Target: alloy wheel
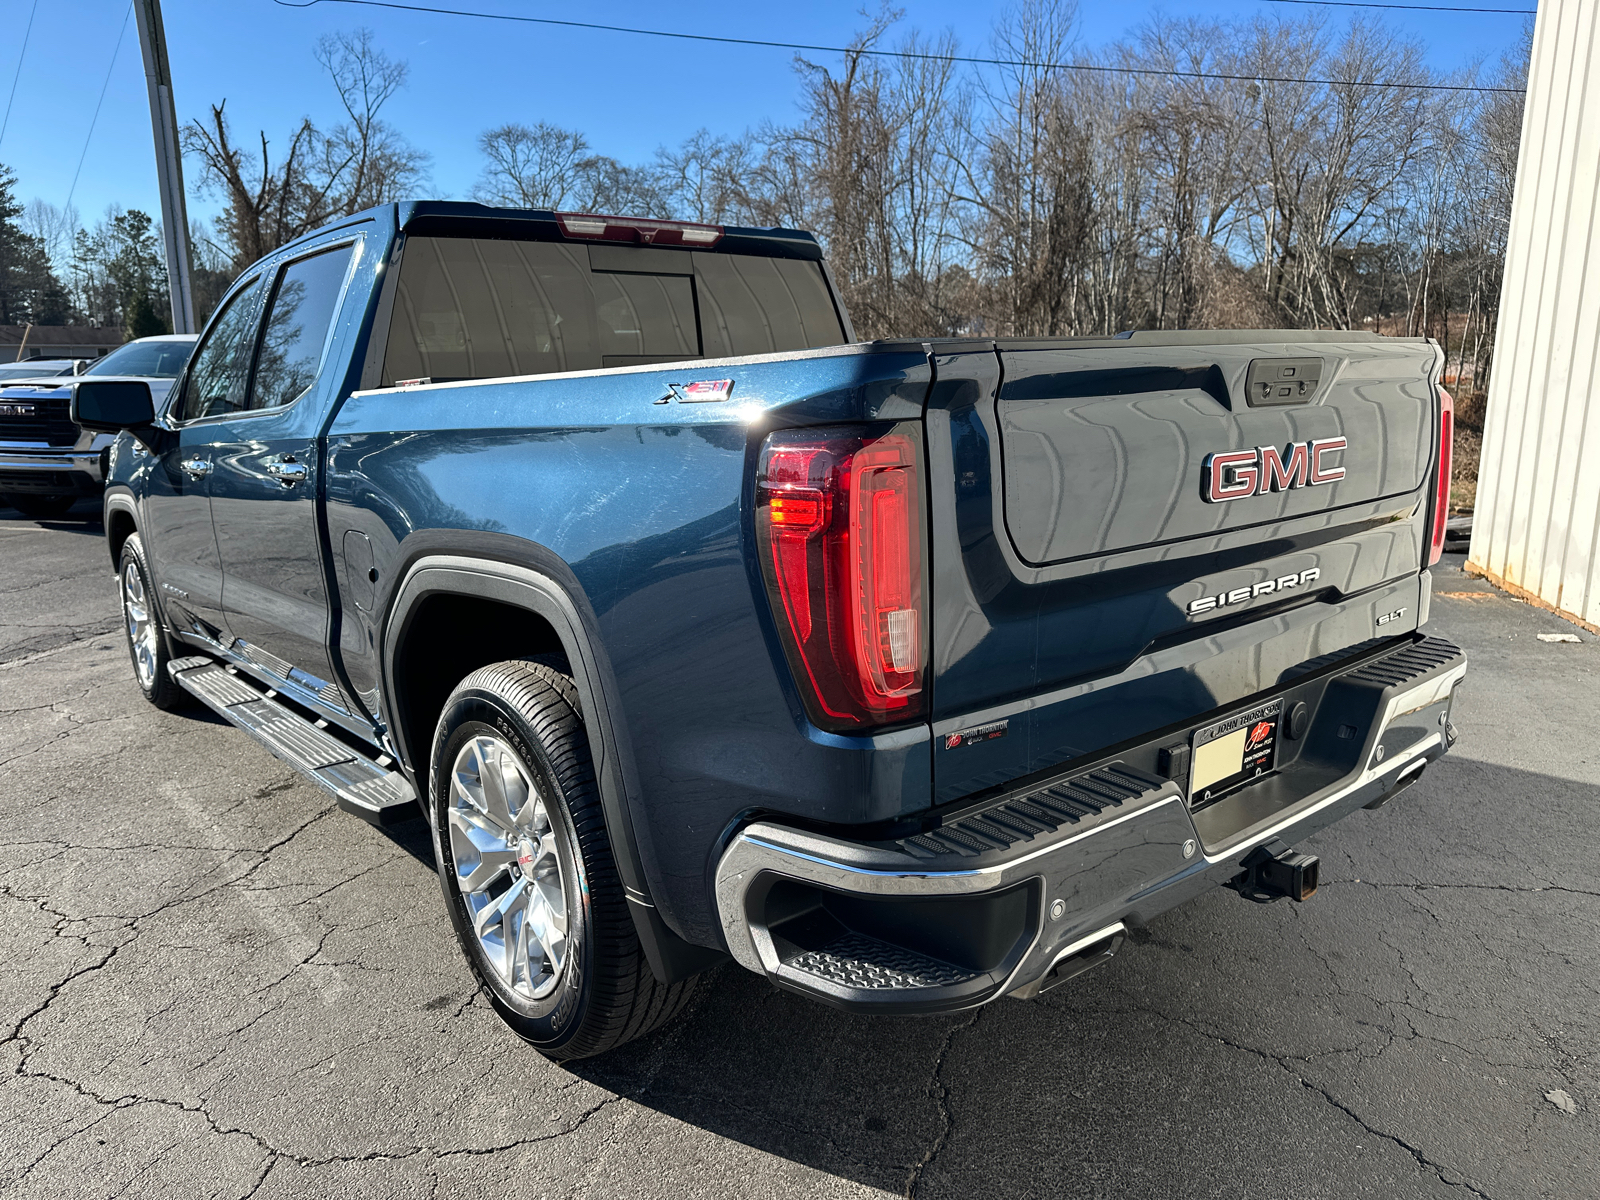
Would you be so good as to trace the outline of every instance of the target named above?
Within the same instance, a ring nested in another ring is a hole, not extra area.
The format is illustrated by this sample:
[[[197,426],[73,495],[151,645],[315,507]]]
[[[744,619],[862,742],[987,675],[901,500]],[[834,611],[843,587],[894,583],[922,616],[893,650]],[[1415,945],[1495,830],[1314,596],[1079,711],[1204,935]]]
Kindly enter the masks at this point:
[[[489,735],[470,738],[461,748],[452,767],[447,821],[456,880],[485,960],[509,989],[528,1001],[541,999],[555,990],[568,955],[568,890],[557,847],[557,834],[544,798],[517,755],[503,741]]]
[[[157,634],[142,576],[135,561],[130,558],[123,568],[122,577],[123,604],[128,638],[132,649],[135,668],[141,686],[148,692],[156,681],[157,657]]]

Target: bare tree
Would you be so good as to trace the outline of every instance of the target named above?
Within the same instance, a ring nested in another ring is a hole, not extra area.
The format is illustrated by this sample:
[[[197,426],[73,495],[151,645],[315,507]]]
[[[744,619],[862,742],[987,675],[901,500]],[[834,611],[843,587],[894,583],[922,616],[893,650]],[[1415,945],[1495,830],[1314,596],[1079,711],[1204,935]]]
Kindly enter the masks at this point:
[[[576,207],[590,212],[663,218],[671,216],[659,192],[655,173],[648,167],[629,167],[610,157],[596,155],[580,163],[579,185],[575,195]]]
[[[751,178],[757,167],[757,152],[754,139],[748,135],[733,138],[713,135],[701,128],[675,149],[657,149],[654,174],[662,201],[673,217],[713,224],[753,223],[756,219],[751,198]]]
[[[795,62],[803,81],[801,125],[786,136],[783,152],[802,166],[810,185],[803,199],[810,225],[823,237],[858,327],[872,334],[887,327],[893,307],[893,271],[888,248],[886,222],[889,192],[893,186],[891,118],[886,109],[886,76],[879,60],[868,55],[900,14],[884,9],[873,19],[867,30],[854,38],[838,73],[801,58]]]
[[[1495,86],[1510,90],[1487,94],[1475,112],[1469,141],[1463,149],[1463,159],[1471,165],[1462,174],[1464,185],[1451,240],[1467,258],[1468,318],[1462,335],[1456,375],[1459,390],[1463,381],[1471,382],[1463,396],[1462,423],[1481,427],[1487,378],[1493,356],[1504,261],[1516,175],[1533,27],[1529,20],[1516,47],[1506,53],[1491,81]]]
[[[499,126],[480,135],[479,146],[489,163],[473,192],[474,198],[488,204],[529,209],[562,209],[580,187],[581,165],[589,156],[589,144],[581,133],[566,130],[541,121],[532,126],[514,123]]]
[[[1358,285],[1350,251],[1373,232],[1385,206],[1425,152],[1428,127],[1426,93],[1418,86],[1428,81],[1417,47],[1358,19],[1330,54],[1325,22],[1314,18],[1295,22],[1255,22],[1248,61],[1263,77],[1280,74],[1283,62],[1295,62],[1311,76],[1333,78],[1332,85],[1263,78],[1260,93],[1264,172],[1253,198],[1253,240],[1258,251],[1268,300],[1294,324],[1347,327],[1355,323]]]
[[[533,126],[511,123],[480,134],[479,145],[488,163],[473,192],[474,198],[491,205],[529,209],[576,210],[639,216],[665,216],[655,173],[649,168],[629,167],[612,158],[589,153],[589,144],[582,134],[539,121]]]
[[[1318,18],[1240,22],[1154,17],[1128,41],[1089,55],[1077,44],[1075,0],[1020,0],[994,27],[991,67],[960,67],[955,39],[897,32],[902,14],[886,7],[869,16],[837,64],[796,59],[801,91],[798,119],[723,138],[702,130],[637,168],[595,153],[582,134],[545,124],[501,126],[482,135],[487,166],[475,195],[492,203],[669,216],[710,222],[808,227],[821,238],[859,330],[867,336],[970,333],[1030,335],[1105,334],[1131,328],[1322,326],[1430,333],[1454,355],[1452,379],[1482,382],[1488,366],[1521,110],[1516,96],[1434,93],[1417,45],[1361,18],[1339,29]],[[1527,47],[1510,54],[1496,85],[1518,88]]]
[[[1041,65],[1063,62],[1074,46],[1075,0],[1024,0],[1020,8],[1000,19],[992,38],[995,57],[1023,64],[999,68],[996,79],[980,78],[967,129],[978,153],[963,163],[962,199],[972,210],[969,236],[979,268],[1001,302],[997,307],[995,333],[1048,334],[1071,331],[1080,302],[1077,287],[1089,245],[1093,182],[1089,175],[1090,135],[1067,100],[1062,74]]]
[[[1159,328],[1182,328],[1228,320],[1213,301],[1223,300],[1215,291],[1222,277],[1229,275],[1226,250],[1243,218],[1243,206],[1261,166],[1261,141],[1256,116],[1259,88],[1218,76],[1239,74],[1233,32],[1218,21],[1150,21],[1124,61],[1130,66],[1175,72],[1165,78],[1141,77],[1144,168],[1150,180],[1151,323]]]
[[[39,241],[52,264],[61,265],[70,257],[73,237],[82,224],[77,208],[71,206],[59,207],[36,198],[26,205],[20,221],[23,231]]]
[[[328,182],[324,190],[339,216],[396,199],[421,178],[428,166],[430,156],[414,147],[378,114],[405,84],[409,75],[408,63],[392,59],[375,44],[370,29],[325,36],[318,40],[314,55],[335,86],[347,119],[334,127],[320,140],[320,177]]]
[[[259,150],[235,143],[225,111],[226,100],[212,107],[209,122],[191,121],[183,130],[184,150],[201,163],[201,189],[221,192],[224,204],[218,231],[238,269],[333,218],[397,199],[423,178],[429,159],[378,116],[406,79],[407,67],[375,46],[369,30],[323,38],[317,45],[316,58],[329,74],[348,119],[324,135],[308,116],[302,119],[275,162],[265,130],[259,133]]]
[[[967,130],[959,117],[969,99],[954,66],[955,43],[949,36],[931,42],[912,32],[895,44],[905,55],[887,62],[873,55],[901,14],[884,8],[853,41],[838,71],[798,58],[804,118],[796,128],[763,130],[763,151],[737,204],[760,219],[796,222],[816,230],[825,244],[858,330],[867,336],[892,336],[911,329],[931,333],[955,333],[971,328],[971,275],[960,240],[958,160],[963,156]]]

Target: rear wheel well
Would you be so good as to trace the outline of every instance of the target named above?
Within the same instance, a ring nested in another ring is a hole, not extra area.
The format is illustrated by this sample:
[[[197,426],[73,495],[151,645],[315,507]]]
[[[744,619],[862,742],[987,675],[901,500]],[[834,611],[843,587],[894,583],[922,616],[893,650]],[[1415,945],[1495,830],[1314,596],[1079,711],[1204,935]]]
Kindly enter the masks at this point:
[[[137,530],[133,516],[125,509],[119,507],[111,509],[106,518],[105,533],[114,569],[119,569],[122,549],[125,540]]]
[[[393,678],[399,747],[420,780],[427,777],[433,732],[449,694],[461,680],[479,668],[493,663],[538,656],[564,673],[571,674],[563,647],[551,622],[529,609],[481,597],[456,594],[435,594],[422,599],[407,616],[393,659]]]

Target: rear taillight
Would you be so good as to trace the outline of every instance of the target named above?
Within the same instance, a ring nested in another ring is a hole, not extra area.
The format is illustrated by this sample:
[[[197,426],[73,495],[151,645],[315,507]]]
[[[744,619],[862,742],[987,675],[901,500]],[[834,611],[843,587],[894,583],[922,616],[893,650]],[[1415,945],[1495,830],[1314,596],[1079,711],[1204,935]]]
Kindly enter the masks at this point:
[[[789,659],[813,723],[836,732],[914,720],[922,714],[926,627],[923,578],[923,502],[920,435],[916,425],[901,425],[879,435],[859,430],[793,430],[770,434],[762,448],[757,485],[756,529],[767,588]]]
[[[1453,450],[1453,397],[1440,387],[1440,443],[1435,486],[1436,490],[1432,525],[1429,565],[1436,564],[1440,560],[1444,545],[1450,493]]]

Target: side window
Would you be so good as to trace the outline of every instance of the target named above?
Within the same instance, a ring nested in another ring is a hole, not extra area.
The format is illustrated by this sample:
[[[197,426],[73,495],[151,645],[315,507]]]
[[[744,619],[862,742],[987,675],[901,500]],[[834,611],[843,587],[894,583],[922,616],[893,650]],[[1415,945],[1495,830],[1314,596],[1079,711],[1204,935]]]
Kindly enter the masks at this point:
[[[255,325],[256,301],[260,287],[259,276],[239,289],[213,324],[195,352],[184,386],[184,393],[173,415],[181,422],[230,413],[242,407]]]
[[[346,244],[285,265],[268,306],[255,370],[245,407],[252,411],[276,408],[291,404],[307,391],[316,380],[330,328],[337,312],[354,244]]]

